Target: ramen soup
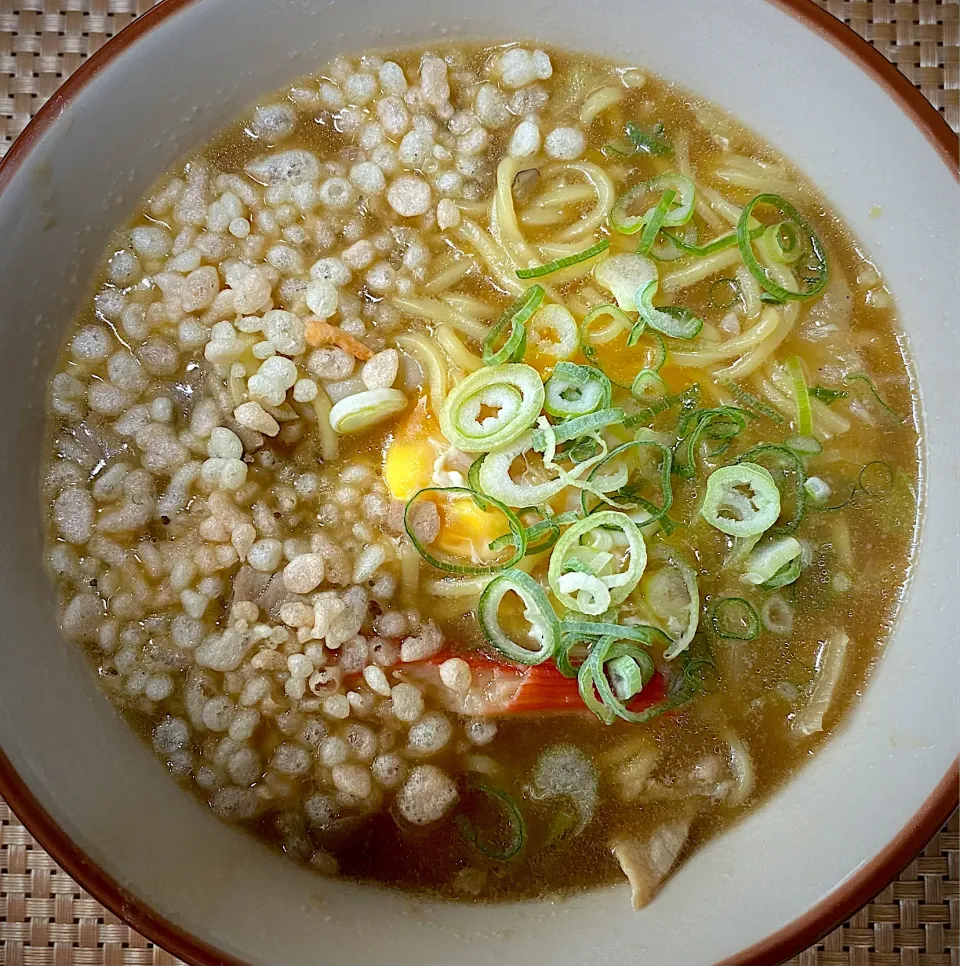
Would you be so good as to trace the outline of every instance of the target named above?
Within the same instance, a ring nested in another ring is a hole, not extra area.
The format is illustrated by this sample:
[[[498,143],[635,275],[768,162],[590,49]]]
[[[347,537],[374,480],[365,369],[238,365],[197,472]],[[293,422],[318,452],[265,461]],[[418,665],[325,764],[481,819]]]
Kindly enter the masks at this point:
[[[468,901],[542,897],[628,878],[635,907],[645,905],[679,862],[786,781],[851,711],[901,600],[918,511],[918,435],[909,365],[884,281],[818,192],[772,149],[710,105],[634,67],[533,46],[447,46],[342,59],[267,99],[162,180],[112,242],[93,296],[75,321],[49,391],[49,445],[42,490],[63,632],[90,654],[104,689],[178,780],[216,813],[320,871]]]

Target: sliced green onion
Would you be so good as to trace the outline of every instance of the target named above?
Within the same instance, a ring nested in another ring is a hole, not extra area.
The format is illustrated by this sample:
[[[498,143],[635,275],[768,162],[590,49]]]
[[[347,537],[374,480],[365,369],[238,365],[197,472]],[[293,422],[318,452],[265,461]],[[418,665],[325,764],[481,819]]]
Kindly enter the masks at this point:
[[[785,420],[783,416],[774,409],[768,406],[753,394],[744,389],[736,383],[731,381],[722,381],[721,385],[728,389],[745,407],[779,424],[783,424]]]
[[[710,288],[708,299],[710,305],[714,308],[721,310],[729,309],[742,298],[740,283],[736,278],[723,277],[714,281]]]
[[[673,262],[685,257],[685,252],[676,244],[672,235],[665,229],[661,229],[649,251],[649,256],[659,262]],[[685,233],[691,237],[696,237],[696,227],[689,222]]]
[[[673,148],[664,135],[664,127],[660,122],[648,131],[629,121],[625,128],[625,132],[637,151],[653,156],[668,156],[673,154]]]
[[[799,578],[802,572],[802,558],[799,554],[789,562],[779,569],[775,575],[761,585],[762,589],[768,591],[773,591],[785,586],[795,583]]]
[[[722,467],[714,471],[709,477],[701,513],[707,522],[722,532],[735,537],[749,537],[766,531],[775,524],[780,514],[780,494],[773,477],[764,467],[747,462]]]
[[[612,392],[610,380],[601,370],[595,367],[576,364],[571,362],[561,361],[555,367],[545,386],[544,411],[551,416],[565,419],[589,414],[609,406]]]
[[[517,439],[536,421],[544,402],[544,387],[539,373],[531,367],[521,364],[509,364],[479,369],[468,376],[450,390],[440,413],[440,426],[448,442],[464,452],[484,452],[504,446]],[[484,415],[484,409],[497,410],[496,415]]]
[[[461,813],[456,816],[455,821],[459,830],[468,843],[484,856],[499,861],[507,861],[517,856],[523,847],[527,836],[526,825],[522,813],[514,800],[506,791],[480,782],[470,784],[470,790],[487,796],[494,804],[498,805],[510,829],[510,840],[501,848],[480,838],[474,825],[467,816]]]
[[[479,476],[480,468],[485,456],[480,456],[473,462],[469,468],[467,478],[468,487],[474,491],[479,493],[483,493],[479,483]]]
[[[669,393],[665,382],[655,369],[642,369],[636,376],[631,387],[631,395],[640,403],[651,403],[665,398]]]
[[[790,203],[780,196],[772,193],[765,193],[756,196],[743,208],[737,228],[737,240],[745,265],[763,289],[777,300],[808,299],[820,293],[826,285],[829,273],[825,251],[822,242],[809,224]],[[762,205],[770,205],[787,218],[804,237],[810,248],[810,253],[814,261],[809,267],[810,277],[806,279],[807,287],[802,291],[790,291],[774,281],[770,274],[759,262],[754,252],[750,229],[750,224],[756,208]]]
[[[361,432],[404,410],[408,404],[407,396],[395,388],[382,388],[362,391],[343,398],[333,405],[329,413],[330,426],[338,434],[343,435]]]
[[[605,670],[614,693],[619,700],[625,702],[630,700],[641,691],[645,683],[642,670],[636,660],[630,655],[624,654],[610,660],[606,663]]]
[[[652,247],[676,196],[676,191],[668,189],[663,195],[660,201],[651,212],[643,229],[637,249],[638,254],[647,255]]]
[[[787,220],[767,227],[762,236],[761,241],[770,259],[781,264],[793,264],[798,260],[801,254],[801,239],[796,223]]]
[[[562,574],[557,578],[557,592],[563,594],[565,599],[574,600],[574,609],[586,615],[597,616],[604,614],[611,606],[610,590],[600,577],[586,572],[577,567]]]
[[[509,362],[516,362],[523,358],[526,341],[526,333],[525,324],[540,305],[544,297],[544,288],[535,284],[515,300],[503,313],[484,339],[483,343],[482,356],[485,366],[494,366]],[[494,348],[509,326],[506,340],[498,349]]]
[[[526,556],[542,553],[551,548],[556,542],[560,535],[560,528],[574,522],[580,518],[579,511],[570,511],[556,516],[544,513],[543,519],[525,528],[526,550]],[[493,552],[497,552],[512,543],[514,538],[512,533],[508,533],[495,538],[489,545],[489,549]]]
[[[850,393],[840,390],[834,390],[818,385],[808,389],[809,394],[820,401],[828,405],[840,399],[847,398]]]
[[[642,723],[649,719],[644,712],[637,714],[629,711],[620,697],[615,693],[608,676],[610,664],[624,658],[630,661],[636,667],[641,689],[652,677],[655,671],[654,663],[648,653],[629,641],[619,641],[612,636],[602,638],[592,647],[588,656],[578,673],[578,685],[583,702],[605,723],[609,725],[618,717],[632,723]],[[634,697],[640,691],[635,691],[630,697]],[[622,669],[623,665],[618,663],[617,668]]]
[[[742,598],[726,597],[715,601],[710,607],[710,618],[717,635],[726,639],[752,641],[759,635],[761,625],[756,611],[751,604]]]
[[[667,352],[663,339],[657,332],[646,328],[645,322],[632,319],[616,306],[608,304],[600,306],[590,311],[581,323],[580,334],[580,348],[585,358],[603,371],[613,385],[628,390],[637,371],[641,369],[659,370],[666,360]],[[613,345],[614,341],[627,333],[626,344]],[[650,344],[638,345],[644,336],[648,337]],[[605,346],[606,350],[601,354],[599,350]]]
[[[698,257],[705,257],[737,246],[738,238],[736,229],[716,238],[702,246],[688,242],[675,233],[664,230],[662,234],[666,236],[682,253]],[[761,225],[750,230],[749,236],[752,240],[760,237],[764,233],[765,227]]]
[[[519,569],[511,569],[497,576],[486,587],[480,597],[477,613],[478,620],[490,644],[501,654],[509,660],[522,665],[531,666],[541,664],[553,657],[560,643],[560,624],[542,588],[532,577]],[[524,605],[524,616],[531,628],[530,633],[539,646],[535,651],[514,642],[504,631],[499,621],[499,608],[504,597],[511,592],[517,593]]]
[[[517,457],[534,449],[533,432],[509,445],[488,454],[480,467],[479,480],[483,492],[494,496],[509,506],[520,508],[542,506],[548,503],[568,486],[582,487],[581,479],[608,453],[605,444],[601,445],[597,455],[578,464],[570,471],[559,469],[557,478],[541,483],[516,483],[510,475],[510,469]],[[619,485],[615,480],[612,489]]]
[[[801,556],[802,548],[798,540],[791,536],[784,536],[767,541],[750,553],[745,562],[742,580],[755,585],[765,584],[782,569]]]
[[[500,501],[465,487],[428,487],[420,490],[407,502],[404,513],[404,528],[413,545],[422,558],[435,568],[460,575],[483,575],[496,573],[518,562],[526,554],[526,539],[524,529],[515,513]],[[469,564],[435,555],[418,539],[410,520],[411,511],[417,500],[432,494],[441,494],[450,498],[470,498],[479,509],[486,511],[492,508],[502,513],[506,519],[515,552],[506,560],[483,565]]]
[[[622,445],[611,451],[591,472],[588,481],[606,476],[612,466],[627,463],[627,480],[619,489],[604,494],[592,507],[588,500],[588,491],[584,490],[581,496],[583,511],[588,516],[604,502],[624,511],[643,509],[648,516],[641,525],[647,525],[661,519],[668,513],[673,501],[671,478],[673,455],[667,447],[653,440],[636,440]],[[630,460],[631,456],[638,457],[649,449],[658,457],[658,468],[655,481],[659,489],[659,501],[655,502],[641,495],[644,481],[643,476],[638,480],[632,475],[637,471],[636,460]]]
[[[864,466],[861,470],[858,477],[858,485],[868,496],[875,497],[886,495],[892,490],[895,478],[894,470],[886,463],[882,461],[872,461]]]
[[[625,312],[638,311],[636,296],[638,292],[651,282],[658,282],[658,271],[654,262],[645,256],[629,253],[623,253],[610,256],[599,263],[593,270],[594,280],[613,294],[619,308]]]
[[[641,317],[648,326],[670,337],[686,340],[691,340],[699,334],[703,325],[703,320],[689,309],[683,307],[671,306],[656,308],[651,301],[658,288],[658,281],[654,278],[636,291],[635,300]]]
[[[771,595],[762,605],[760,614],[763,627],[769,632],[784,636],[791,635],[793,628],[793,611],[789,604],[780,595]]]
[[[616,140],[605,143],[601,148],[601,152],[605,158],[618,157],[627,157],[637,154],[637,149],[633,144],[622,140]]]
[[[664,602],[659,606],[656,597],[658,588],[662,587],[662,579],[658,581],[659,572],[654,574],[650,580],[645,596],[650,607],[660,618],[667,620],[668,630],[672,639],[670,646],[664,652],[664,660],[672,661],[689,648],[699,626],[700,604],[699,585],[696,572],[689,562],[680,554],[667,544],[660,542],[651,555],[656,560],[661,561],[677,571],[687,593],[688,601],[685,607],[687,618],[686,626],[680,632],[673,626],[674,620],[667,607],[666,599],[673,603],[671,593],[664,593]]]
[[[896,411],[892,409],[879,393],[872,379],[864,373],[858,373],[845,376],[843,380],[844,384],[848,385],[852,385],[856,382],[860,382],[864,383],[878,404],[890,415],[899,422],[903,423],[904,419]]]
[[[611,636],[618,640],[629,640],[649,646],[660,641],[669,642],[665,634],[657,628],[646,625],[630,625],[618,624],[607,621],[589,621],[564,619],[560,624],[564,640],[580,640]]]
[[[791,356],[786,363],[786,371],[794,393],[794,398],[797,414],[797,427],[799,435],[806,437],[813,437],[813,419],[809,393],[802,362],[798,356]]]
[[[519,279],[539,278],[590,259],[610,248],[610,239],[604,239],[596,244],[581,252],[558,258],[540,266],[517,270],[516,273]]]
[[[611,425],[622,423],[626,416],[622,409],[612,407],[569,419],[552,428],[555,445],[581,438],[589,434],[595,433]],[[540,429],[536,429],[533,435],[534,450],[543,451],[547,441],[546,434]]]
[[[564,360],[572,358],[577,350],[579,338],[579,330],[577,322],[567,308],[554,302],[540,307],[531,319],[527,327],[528,344],[532,343],[537,354],[548,360]]]
[[[729,447],[734,437],[745,429],[747,412],[734,407],[724,407],[695,410],[687,414],[681,421],[678,431],[680,441],[676,450],[676,460],[674,471],[684,479],[692,479],[696,474],[696,458],[700,442],[705,439],[717,442],[717,446],[708,454],[712,458],[722,455]]]
[[[673,227],[685,225],[693,215],[695,196],[695,186],[692,180],[676,172],[670,172],[633,186],[617,200],[610,212],[609,220],[611,228],[622,234],[634,234],[643,230],[652,222],[659,223],[649,239],[648,250],[661,227]],[[631,209],[643,208],[642,214],[630,214]],[[653,198],[658,196],[658,201],[653,204]]]
[[[609,726],[618,718],[634,724],[643,724],[688,702],[693,696],[698,687],[685,671],[679,680],[680,686],[663,701],[638,713],[630,712],[623,701],[615,694],[608,678],[608,664],[625,656],[635,662],[640,671],[644,685],[652,677],[655,670],[648,654],[629,642],[606,636],[595,644],[578,672],[578,688],[585,705]]]
[[[770,444],[759,444],[740,456],[737,463],[749,462],[763,466],[775,481],[779,491],[782,511],[790,513],[789,517],[770,529],[771,535],[789,534],[795,531],[805,515],[806,503],[806,495],[803,487],[806,477],[803,462],[799,456],[787,447]]]
[[[808,477],[803,484],[806,493],[815,503],[822,503],[828,498],[832,491],[831,487],[821,478],[815,476],[813,477]]]
[[[548,569],[548,582],[559,602],[568,610],[575,611],[580,610],[577,600],[563,590],[559,581],[564,572],[564,564],[568,555],[573,554],[580,545],[581,539],[595,530],[606,528],[620,530],[626,539],[629,558],[627,569],[621,572],[600,578],[610,591],[611,604],[616,605],[625,600],[638,584],[643,574],[647,559],[646,546],[642,535],[634,522],[625,514],[613,511],[599,511],[575,524],[562,535],[555,546],[550,558]]]
[[[822,452],[823,447],[819,440],[812,436],[793,435],[784,440],[784,446],[796,454],[803,456],[810,456],[817,455]]]
[[[580,340],[581,350],[587,359],[593,359],[596,354],[596,346],[612,342],[623,332],[631,330],[636,323],[614,304],[605,304],[593,308],[583,319],[580,329]],[[606,319],[606,325],[601,326],[594,323]]]

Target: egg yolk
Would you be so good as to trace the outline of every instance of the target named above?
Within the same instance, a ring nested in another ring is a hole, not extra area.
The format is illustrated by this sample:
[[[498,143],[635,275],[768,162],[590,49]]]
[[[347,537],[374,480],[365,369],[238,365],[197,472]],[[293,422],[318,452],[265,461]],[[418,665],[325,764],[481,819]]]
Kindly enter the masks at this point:
[[[383,476],[391,494],[396,500],[407,501],[421,489],[449,484],[435,479],[435,462],[449,447],[424,397],[398,427],[384,449]],[[502,512],[484,510],[465,494],[445,500],[437,493],[442,523],[440,533],[430,548],[477,563],[487,561],[510,552],[506,550],[494,553],[489,550],[489,544],[509,529]]]

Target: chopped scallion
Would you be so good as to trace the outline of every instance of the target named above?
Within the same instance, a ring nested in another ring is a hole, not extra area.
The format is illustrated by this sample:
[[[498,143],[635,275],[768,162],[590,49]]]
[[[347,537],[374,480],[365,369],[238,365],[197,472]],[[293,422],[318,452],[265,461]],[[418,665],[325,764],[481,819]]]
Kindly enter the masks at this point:
[[[760,633],[760,621],[755,609],[749,602],[741,598],[725,597],[714,602],[710,609],[711,622],[718,636],[727,639],[749,641],[754,640]]]
[[[604,239],[584,251],[559,258],[539,266],[523,269],[518,269],[516,273],[518,277],[523,280],[542,277],[590,259],[610,248],[610,239]]]

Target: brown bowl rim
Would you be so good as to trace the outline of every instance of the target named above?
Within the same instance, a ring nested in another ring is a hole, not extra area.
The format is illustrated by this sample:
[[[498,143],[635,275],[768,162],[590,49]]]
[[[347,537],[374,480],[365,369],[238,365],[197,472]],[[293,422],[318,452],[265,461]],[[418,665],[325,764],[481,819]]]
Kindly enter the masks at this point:
[[[917,854],[960,804],[960,755],[906,826],[887,846],[814,907],[788,925],[716,966],[776,966],[816,942],[880,892]],[[0,748],[0,795],[36,840],[79,885],[122,920],[162,948],[193,966],[251,966],[213,947],[175,925],[113,879],[79,848],[41,805]],[[843,52],[886,89],[940,155],[957,180],[960,140],[921,92],[896,67],[851,28],[810,0],[768,0]],[[0,192],[68,103],[117,56],[140,40],[161,23],[199,0],[163,0],[102,46],[63,83],[29,123],[0,162]]]

